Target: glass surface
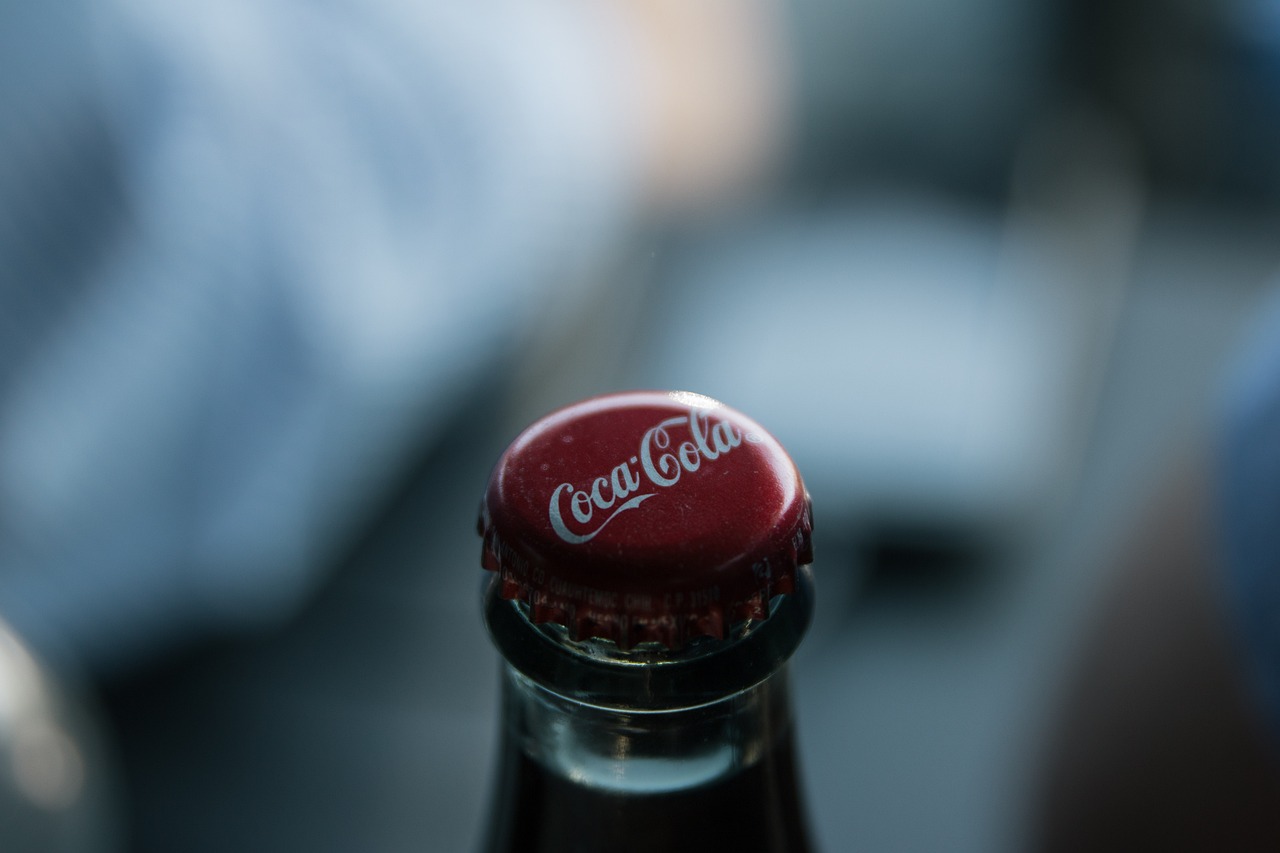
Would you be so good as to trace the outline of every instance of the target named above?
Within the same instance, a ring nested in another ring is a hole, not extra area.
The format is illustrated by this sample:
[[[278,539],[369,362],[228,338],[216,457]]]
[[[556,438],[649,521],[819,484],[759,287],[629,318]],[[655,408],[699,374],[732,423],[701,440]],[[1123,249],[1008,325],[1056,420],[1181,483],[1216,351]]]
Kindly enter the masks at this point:
[[[498,779],[487,829],[487,851],[682,851],[730,849],[737,851],[804,851],[810,849],[797,777],[786,662],[807,626],[811,607],[811,576],[802,571],[795,595],[777,598],[770,619],[738,627],[733,639],[667,652],[654,648],[621,652],[604,645],[592,645],[589,653],[555,629],[529,624],[519,606],[500,600],[491,587],[486,605],[491,633],[508,660],[503,677],[503,714]]]

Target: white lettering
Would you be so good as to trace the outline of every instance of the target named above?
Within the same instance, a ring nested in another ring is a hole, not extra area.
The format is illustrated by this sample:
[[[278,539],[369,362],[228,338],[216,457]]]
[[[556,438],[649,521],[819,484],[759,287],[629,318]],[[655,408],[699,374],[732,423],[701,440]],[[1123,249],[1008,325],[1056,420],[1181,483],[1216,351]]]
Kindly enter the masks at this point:
[[[613,492],[616,498],[624,498],[633,491],[639,488],[640,482],[638,476],[632,473],[628,463],[621,463],[613,469],[611,483]]]
[[[680,462],[686,471],[693,472],[699,468],[702,458],[699,453],[698,447],[692,442],[686,441],[681,444],[679,450]]]
[[[572,513],[575,519],[581,523],[585,523],[589,522],[593,513],[591,502],[591,496],[580,490],[573,493],[571,504]]]
[[[672,453],[660,453],[656,467],[652,458],[652,449],[655,445],[660,451],[670,447],[671,441],[667,428],[684,422],[683,416],[666,420],[646,432],[641,440],[640,459],[644,473],[654,485],[665,488],[675,484],[680,479],[680,464]]]
[[[602,485],[607,488],[609,487],[609,480],[604,477],[598,477],[594,480],[590,498],[593,504],[601,509],[606,509],[612,506],[615,500],[615,496],[611,493],[607,501],[602,496],[600,490]]]
[[[643,433],[637,455],[615,466],[608,477],[600,476],[593,478],[589,489],[576,488],[572,483],[562,483],[553,491],[548,508],[548,517],[553,530],[561,539],[572,544],[580,544],[591,540],[614,518],[657,494],[653,491],[631,497],[642,485],[641,475],[655,488],[664,489],[677,485],[684,473],[697,473],[704,461],[713,462],[742,444],[744,434],[726,419],[712,423],[710,411],[692,406],[687,416],[667,418]],[[590,525],[597,510],[613,510],[610,514],[586,533],[573,532],[565,522],[563,507],[566,500],[573,519],[580,525]],[[688,428],[689,438],[676,444],[670,431],[682,426]],[[638,473],[630,466],[637,461],[641,469]]]

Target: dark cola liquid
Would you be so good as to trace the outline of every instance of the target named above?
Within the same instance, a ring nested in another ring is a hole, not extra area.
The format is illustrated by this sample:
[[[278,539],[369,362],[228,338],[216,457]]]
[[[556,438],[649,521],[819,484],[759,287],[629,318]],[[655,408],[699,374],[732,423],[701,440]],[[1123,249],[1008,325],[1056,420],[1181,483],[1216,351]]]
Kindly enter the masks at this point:
[[[488,853],[718,853],[805,853],[809,848],[799,796],[791,737],[782,737],[778,745],[751,766],[709,784],[659,793],[635,793],[587,787],[552,773],[517,749],[507,751],[489,831]]]

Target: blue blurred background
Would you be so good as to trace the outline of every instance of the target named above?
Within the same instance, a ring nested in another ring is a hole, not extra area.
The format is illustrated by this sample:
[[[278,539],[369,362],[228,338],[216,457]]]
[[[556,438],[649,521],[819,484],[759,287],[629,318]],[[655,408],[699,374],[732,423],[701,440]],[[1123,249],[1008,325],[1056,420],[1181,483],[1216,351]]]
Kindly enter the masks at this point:
[[[631,387],[683,388],[717,397],[768,426],[795,457],[815,501],[819,616],[794,665],[803,769],[816,837],[824,850],[1156,849],[1259,849],[1280,840],[1275,823],[1250,824],[1280,793],[1262,709],[1250,697],[1217,570],[1210,475],[1225,374],[1280,270],[1280,4],[1272,0],[1044,0],[539,3],[234,2],[216,6],[120,2],[0,5],[0,851],[471,850],[480,835],[495,743],[498,661],[481,627],[475,506],[497,454],[534,417],[584,396]],[[1210,801],[1227,790],[1238,812]]]

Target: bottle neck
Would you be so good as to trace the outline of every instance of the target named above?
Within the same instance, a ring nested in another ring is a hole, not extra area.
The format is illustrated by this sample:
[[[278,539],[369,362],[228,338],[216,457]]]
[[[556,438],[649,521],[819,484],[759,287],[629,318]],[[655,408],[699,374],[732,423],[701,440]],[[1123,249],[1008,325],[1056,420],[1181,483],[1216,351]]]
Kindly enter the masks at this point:
[[[504,734],[513,746],[554,775],[594,789],[625,794],[665,793],[695,788],[733,776],[778,749],[791,734],[791,716],[785,667],[763,682],[718,701],[690,708],[640,712],[589,705],[553,693],[508,668],[504,680]]]
[[[745,621],[731,627],[726,640],[702,639],[675,651],[647,645],[624,652],[606,640],[573,641],[560,626],[532,624],[523,603],[501,599],[496,577],[487,584],[484,599],[485,618],[492,640],[512,670],[551,693],[589,705],[636,711],[671,710],[718,702],[763,682],[784,665],[798,647],[808,627],[813,612],[813,582],[810,568],[805,566],[797,568],[793,593],[773,597],[767,619]]]
[[[769,619],[737,627],[729,640],[700,643],[674,653],[654,648],[620,652],[609,644],[575,643],[555,629],[531,624],[518,606],[500,599],[491,587],[486,598],[486,615],[492,636],[507,661],[503,678],[504,706],[499,781],[490,831],[490,850],[634,850],[733,849],[741,851],[807,850],[796,772],[786,662],[800,641],[812,612],[812,580],[807,570],[801,570],[794,594],[775,598]]]

